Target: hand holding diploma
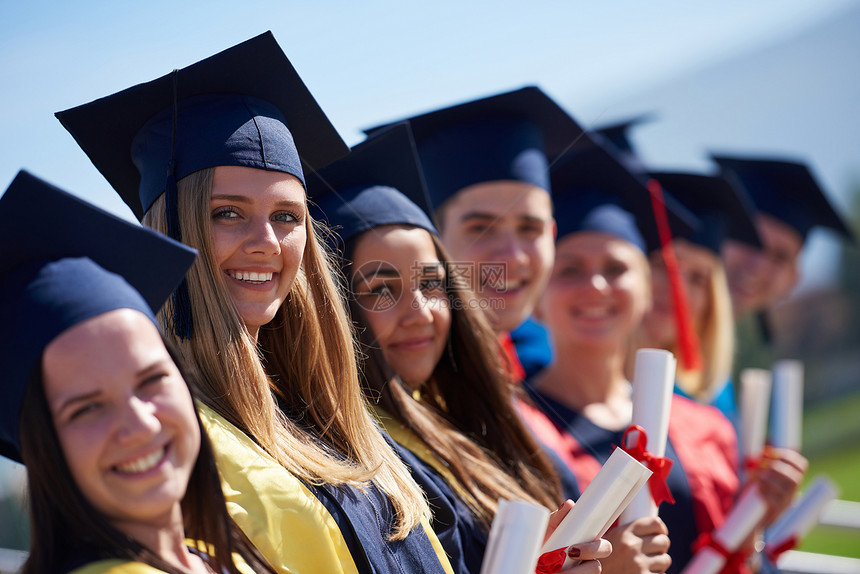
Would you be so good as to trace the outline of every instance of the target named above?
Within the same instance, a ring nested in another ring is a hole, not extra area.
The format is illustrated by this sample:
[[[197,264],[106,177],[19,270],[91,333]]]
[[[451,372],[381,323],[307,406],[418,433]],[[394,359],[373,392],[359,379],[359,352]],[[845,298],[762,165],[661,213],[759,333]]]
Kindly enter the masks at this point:
[[[612,544],[612,554],[606,559],[601,561],[604,572],[616,574],[648,574],[664,572],[671,566],[672,560],[668,553],[670,545],[670,539],[667,526],[659,517],[639,518],[630,523],[611,528],[603,537]]]
[[[802,384],[802,367],[798,362],[785,361],[776,363],[773,381],[769,370],[747,369],[741,373],[742,386],[740,443],[747,476],[759,484],[761,496],[769,508],[761,523],[770,524],[789,507],[794,498],[808,466],[806,459],[799,454],[801,418]],[[774,427],[773,446],[764,447],[771,393],[773,387],[774,418],[777,422]]]
[[[491,530],[481,569],[481,574],[530,574],[535,572],[540,546],[555,530],[574,505],[569,499],[557,510],[551,514],[544,507],[520,500],[510,501],[501,500]],[[608,557],[612,550],[611,545],[605,540],[601,539],[573,546],[567,551],[585,562],[575,568],[577,574],[599,574],[600,569],[598,560]]]
[[[652,473],[640,463],[635,460],[621,449],[616,449],[582,495],[579,500],[543,545],[539,562],[539,572],[556,572],[575,565],[567,554],[567,550],[571,545],[593,541],[602,536],[616,520],[635,495],[645,484]]]
[[[659,349],[639,349],[636,354],[633,385],[633,401],[632,423],[625,436],[622,446],[629,454],[649,468],[654,473],[649,480],[649,489],[644,489],[636,496],[621,515],[620,522],[625,524],[640,518],[657,516],[659,503],[663,501],[674,503],[674,499],[665,482],[673,462],[664,458],[666,445],[674,384],[676,361],[670,352]]]
[[[765,534],[765,554],[772,563],[776,564],[780,555],[786,551],[795,548],[799,542],[817,522],[824,507],[838,495],[838,489],[831,481],[824,477],[818,477],[809,488],[800,500],[781,517]]]
[[[755,477],[759,487],[762,497],[768,506],[768,510],[762,522],[763,525],[769,525],[782,515],[791,505],[795,498],[808,466],[808,461],[799,453],[791,449],[766,447],[760,461],[759,468]]]

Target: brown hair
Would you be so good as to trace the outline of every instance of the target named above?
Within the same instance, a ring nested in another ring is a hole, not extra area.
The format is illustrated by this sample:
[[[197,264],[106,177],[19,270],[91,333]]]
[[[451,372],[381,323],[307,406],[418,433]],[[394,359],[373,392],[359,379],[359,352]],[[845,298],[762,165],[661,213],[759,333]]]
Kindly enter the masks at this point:
[[[359,328],[359,339],[365,354],[364,375],[370,396],[400,422],[417,435],[448,468],[465,491],[464,501],[488,531],[500,499],[524,499],[555,509],[561,502],[561,489],[554,469],[538,443],[519,417],[513,402],[513,385],[503,360],[503,351],[483,312],[479,311],[477,298],[459,277],[449,273],[447,293],[452,319],[448,348],[438,363],[430,380],[421,388],[421,400],[415,400],[410,392],[388,367],[351,289],[350,308]],[[438,258],[446,266],[450,260],[438,238],[431,234]],[[349,263],[360,236],[347,242],[344,269]]]

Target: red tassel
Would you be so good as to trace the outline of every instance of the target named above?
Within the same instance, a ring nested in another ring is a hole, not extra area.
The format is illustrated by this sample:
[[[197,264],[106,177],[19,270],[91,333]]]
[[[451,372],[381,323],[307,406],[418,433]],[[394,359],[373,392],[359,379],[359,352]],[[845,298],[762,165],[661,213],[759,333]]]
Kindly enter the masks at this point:
[[[671,243],[672,236],[664,201],[661,185],[654,179],[650,179],[647,185],[650,195],[661,244],[661,250],[667,272],[674,307],[678,338],[678,344],[681,363],[684,369],[690,371],[701,370],[703,363],[700,352],[698,338],[693,328],[687,299],[683,283]]]

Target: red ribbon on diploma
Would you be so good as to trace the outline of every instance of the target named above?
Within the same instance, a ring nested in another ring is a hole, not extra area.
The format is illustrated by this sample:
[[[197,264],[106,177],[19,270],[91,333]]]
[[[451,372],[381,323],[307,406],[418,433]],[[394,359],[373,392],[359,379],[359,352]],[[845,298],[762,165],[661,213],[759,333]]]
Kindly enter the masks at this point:
[[[750,551],[738,550],[734,552],[728,550],[724,545],[714,538],[713,532],[707,532],[700,535],[695,541],[692,546],[693,551],[697,552],[705,547],[710,547],[725,558],[725,562],[719,574],[733,574],[739,572],[741,568],[751,553]]]
[[[653,473],[648,482],[652,498],[658,507],[664,501],[674,505],[675,500],[666,482],[674,461],[664,457],[659,457],[654,455],[647,450],[647,433],[640,425],[631,425],[624,433],[621,441],[623,449],[632,457],[646,466]],[[635,431],[639,433],[636,443],[631,447],[626,447],[628,434]]]
[[[546,552],[539,557],[535,571],[538,574],[555,574],[561,570],[566,558],[566,548],[561,548],[556,550]]]
[[[758,470],[761,466],[762,460],[760,457],[752,456],[748,456],[744,458],[743,467],[746,472],[750,473]]]
[[[799,542],[796,535],[792,535],[780,544],[773,547],[769,545],[766,546],[764,552],[769,561],[775,565],[780,556],[787,551],[795,549]]]

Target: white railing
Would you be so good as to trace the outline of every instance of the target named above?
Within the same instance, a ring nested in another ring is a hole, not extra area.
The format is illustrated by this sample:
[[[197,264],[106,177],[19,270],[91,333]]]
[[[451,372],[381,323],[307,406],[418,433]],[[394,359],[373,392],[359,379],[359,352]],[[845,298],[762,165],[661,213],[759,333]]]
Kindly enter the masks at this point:
[[[778,567],[781,573],[786,574],[860,574],[860,559],[838,556],[797,551],[788,551],[779,558]]]
[[[858,534],[858,546],[860,546],[860,502],[841,500],[833,500],[825,507],[819,520],[820,525],[828,527],[844,529],[856,530]]]

